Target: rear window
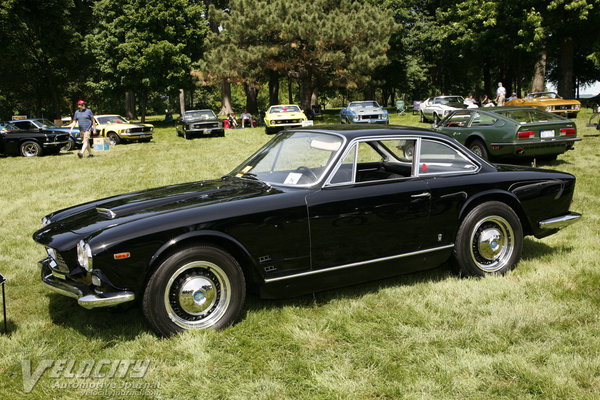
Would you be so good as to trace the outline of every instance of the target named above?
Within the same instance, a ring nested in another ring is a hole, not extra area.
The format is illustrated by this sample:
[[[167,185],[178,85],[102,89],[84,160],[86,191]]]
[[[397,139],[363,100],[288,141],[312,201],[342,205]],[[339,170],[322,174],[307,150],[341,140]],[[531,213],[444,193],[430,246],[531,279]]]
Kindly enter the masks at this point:
[[[514,120],[521,124],[541,122],[557,121],[561,121],[562,118],[553,114],[549,113],[539,110],[512,110],[508,111],[501,111],[497,113]]]

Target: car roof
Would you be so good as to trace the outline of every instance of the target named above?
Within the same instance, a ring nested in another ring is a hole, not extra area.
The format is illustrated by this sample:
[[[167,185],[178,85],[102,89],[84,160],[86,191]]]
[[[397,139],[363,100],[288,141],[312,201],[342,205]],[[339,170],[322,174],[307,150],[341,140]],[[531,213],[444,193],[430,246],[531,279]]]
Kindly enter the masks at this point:
[[[215,112],[211,109],[199,109],[197,110],[186,110],[184,113],[198,112],[203,111],[210,111],[214,113]]]
[[[359,137],[394,136],[417,136],[437,138],[448,140],[446,135],[440,134],[424,128],[398,125],[375,126],[353,125],[322,125],[310,127],[298,128],[293,130],[304,130],[321,133],[337,134],[343,136],[349,140]]]

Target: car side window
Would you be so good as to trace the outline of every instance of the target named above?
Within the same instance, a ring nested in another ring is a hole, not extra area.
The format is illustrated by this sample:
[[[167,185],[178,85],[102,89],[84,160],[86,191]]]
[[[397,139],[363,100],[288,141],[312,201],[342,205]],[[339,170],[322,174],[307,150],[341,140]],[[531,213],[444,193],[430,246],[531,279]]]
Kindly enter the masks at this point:
[[[14,124],[21,129],[27,130],[34,129],[35,127],[31,122],[27,121],[18,121],[14,123]]]
[[[462,127],[466,126],[468,122],[471,117],[471,111],[457,111],[452,116],[445,120],[443,126],[448,127]]]
[[[412,139],[389,139],[387,140],[372,140],[362,141],[352,147],[342,161],[338,169],[330,181],[330,184],[337,184],[380,181],[404,178],[409,177],[413,175],[413,155],[416,144],[416,140]]]
[[[457,150],[444,143],[426,139],[421,141],[421,147],[419,163],[419,175],[423,175],[445,173],[458,173],[471,172],[477,170],[477,166],[464,155]]]
[[[474,112],[473,114],[473,118],[470,125],[471,127],[480,126],[491,126],[495,124],[497,120],[497,118],[487,114],[483,114],[478,112]]]

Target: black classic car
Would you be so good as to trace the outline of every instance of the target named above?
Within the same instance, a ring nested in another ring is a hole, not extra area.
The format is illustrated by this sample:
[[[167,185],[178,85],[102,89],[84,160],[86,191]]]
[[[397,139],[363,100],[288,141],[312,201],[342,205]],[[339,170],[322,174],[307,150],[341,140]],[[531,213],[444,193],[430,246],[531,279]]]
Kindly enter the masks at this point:
[[[338,126],[284,130],[234,170],[219,179],[173,185],[109,197],[51,213],[42,219],[42,227],[32,237],[46,249],[47,257],[40,261],[42,281],[56,292],[75,298],[85,308],[103,307],[138,300],[149,324],[158,334],[167,335],[192,328],[223,328],[236,320],[242,310],[247,288],[265,298],[286,297],[435,267],[449,260],[465,275],[480,276],[503,273],[513,268],[520,260],[524,234],[542,238],[578,220],[582,215],[569,211],[576,179],[568,173],[524,167],[488,164],[451,138],[424,129],[401,127]]]
[[[182,117],[179,117],[176,122],[176,128],[177,136],[181,136],[186,139],[190,139],[194,137],[207,136],[224,136],[224,126],[223,121],[218,118],[212,110],[208,109],[202,110],[193,110],[185,111]]]
[[[11,123],[0,122],[0,154],[22,155],[28,157],[40,156],[44,154],[56,154],[60,152],[61,148],[69,143],[69,137],[68,133],[46,129],[34,129],[24,130]]]

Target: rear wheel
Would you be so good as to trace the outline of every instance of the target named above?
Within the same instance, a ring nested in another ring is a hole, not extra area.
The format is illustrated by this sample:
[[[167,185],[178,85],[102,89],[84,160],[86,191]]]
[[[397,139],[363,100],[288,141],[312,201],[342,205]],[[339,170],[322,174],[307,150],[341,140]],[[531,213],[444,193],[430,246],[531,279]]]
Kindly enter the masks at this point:
[[[469,276],[483,276],[493,274],[502,274],[514,268],[521,256],[523,237],[522,227],[519,218],[509,206],[500,202],[492,201],[481,204],[468,213],[462,222],[457,234],[454,253],[461,274]]]
[[[245,279],[240,266],[232,256],[221,248],[205,245],[181,249],[162,262],[150,278],[143,296],[142,306],[145,317],[154,330],[162,336],[169,336],[176,333],[193,329],[222,329],[233,323],[239,316],[245,300]]]
[[[489,160],[489,156],[487,150],[487,149],[482,141],[478,139],[476,139],[471,142],[470,142],[468,146],[469,150],[481,158],[485,160]]]
[[[21,144],[20,148],[20,152],[22,156],[27,157],[31,157],[40,156],[42,153],[42,149],[40,145],[36,142],[34,141],[26,141]]]

